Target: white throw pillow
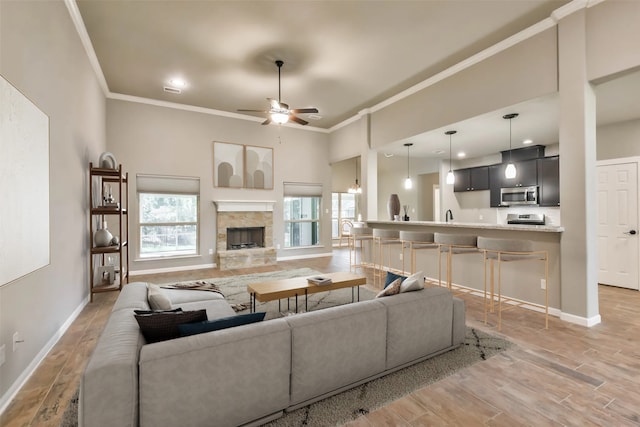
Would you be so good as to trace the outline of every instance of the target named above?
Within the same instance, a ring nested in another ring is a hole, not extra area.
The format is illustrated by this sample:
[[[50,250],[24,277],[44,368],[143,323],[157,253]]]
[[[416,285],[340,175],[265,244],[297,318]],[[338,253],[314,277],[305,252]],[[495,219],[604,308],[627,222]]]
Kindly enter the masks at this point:
[[[159,286],[154,284],[149,283],[147,284],[148,292],[148,301],[149,305],[152,310],[171,310],[172,308],[170,300],[166,294]]]
[[[423,273],[424,272],[420,271],[406,278],[401,284],[400,293],[420,290],[424,288],[424,278]]]

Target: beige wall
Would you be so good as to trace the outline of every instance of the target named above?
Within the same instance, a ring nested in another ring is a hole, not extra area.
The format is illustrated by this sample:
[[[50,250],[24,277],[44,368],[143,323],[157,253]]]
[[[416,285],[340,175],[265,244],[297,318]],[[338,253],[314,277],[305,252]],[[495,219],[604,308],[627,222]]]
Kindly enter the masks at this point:
[[[599,127],[597,130],[597,160],[603,160],[628,157],[640,156],[640,119],[632,120]]]
[[[277,252],[279,257],[326,253],[331,251],[330,209],[331,205],[331,167],[329,163],[329,143],[327,134],[305,130],[300,127],[261,126],[259,123],[164,107],[111,99],[107,103],[107,147],[122,163],[132,178],[130,189],[132,197],[130,221],[131,229],[132,272],[163,268],[174,268],[211,265],[216,257],[208,253],[209,249],[215,250],[216,216],[213,200],[270,200],[276,202],[274,209],[274,245],[282,245],[284,229],[282,205],[283,197],[283,182],[321,183],[323,187],[323,206],[321,227],[322,247],[307,249],[288,249]],[[135,178],[136,174],[151,174],[198,177],[200,181],[200,254],[196,257],[162,260],[135,260],[138,249],[137,211]],[[270,147],[274,149],[274,188],[270,190],[215,188],[213,184],[213,141],[219,141]]]
[[[433,187],[439,185],[439,173],[423,174],[419,175],[419,185],[421,190],[418,194],[418,212],[411,218],[420,221],[434,221],[434,194]]]
[[[65,6],[63,2],[24,2],[0,1],[0,73],[45,113],[50,118],[50,206],[41,207],[50,211],[50,230],[51,252],[49,265],[0,288],[0,345],[5,345],[6,363],[0,367],[0,410],[58,338],[88,298],[88,163],[96,160],[105,148],[105,99]],[[18,345],[16,352],[12,352],[12,334],[18,331],[25,342]]]

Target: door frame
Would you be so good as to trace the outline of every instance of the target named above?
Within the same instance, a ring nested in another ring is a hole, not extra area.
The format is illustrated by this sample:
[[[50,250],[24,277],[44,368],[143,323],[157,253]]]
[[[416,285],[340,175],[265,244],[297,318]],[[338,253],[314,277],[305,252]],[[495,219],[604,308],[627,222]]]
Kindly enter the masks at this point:
[[[637,171],[636,184],[638,201],[639,205],[636,214],[636,227],[640,229],[640,156],[632,156],[630,157],[616,158],[596,161],[596,174],[597,172],[597,167],[602,166],[607,166],[634,163],[636,164]],[[639,258],[637,261],[640,265],[640,235],[637,240],[639,247]],[[640,274],[638,280],[640,281]],[[640,290],[640,283],[638,284]]]

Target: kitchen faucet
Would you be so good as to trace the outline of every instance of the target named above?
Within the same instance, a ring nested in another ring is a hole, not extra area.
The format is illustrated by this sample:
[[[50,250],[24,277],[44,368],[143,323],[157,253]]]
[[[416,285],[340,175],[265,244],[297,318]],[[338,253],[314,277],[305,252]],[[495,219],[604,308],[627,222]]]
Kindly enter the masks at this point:
[[[452,211],[449,209],[448,209],[445,214],[445,220],[448,224],[449,220],[453,221],[454,218],[453,217]]]

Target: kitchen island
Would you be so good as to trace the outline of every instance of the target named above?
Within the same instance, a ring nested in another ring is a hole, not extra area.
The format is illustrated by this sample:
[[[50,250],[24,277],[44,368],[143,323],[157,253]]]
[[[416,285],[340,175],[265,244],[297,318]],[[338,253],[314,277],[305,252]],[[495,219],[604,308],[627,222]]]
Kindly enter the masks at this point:
[[[471,235],[495,238],[526,240],[532,241],[534,250],[546,250],[549,256],[549,314],[560,316],[560,297],[561,293],[560,274],[560,242],[564,228],[557,226],[545,225],[498,224],[431,221],[400,221],[366,220],[366,226],[373,228]],[[540,309],[526,302],[544,306],[545,294],[542,281],[545,277],[544,262],[520,261],[517,262],[504,262],[502,266],[502,296],[524,302],[524,308]],[[462,255],[455,255],[452,264],[452,280],[455,285],[482,293],[484,288],[484,264],[482,252]],[[438,250],[423,250],[416,253],[416,271],[422,270],[426,277],[438,281]],[[402,256],[399,246],[392,256],[392,268],[402,270]],[[441,260],[442,266],[442,279],[445,283],[446,263],[444,255]],[[544,321],[541,317],[541,326],[544,327]],[[495,277],[497,287],[497,268]],[[486,280],[490,280],[488,271]],[[405,267],[408,269],[408,258]],[[404,255],[408,257],[408,251]]]

